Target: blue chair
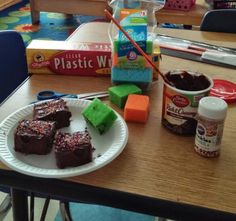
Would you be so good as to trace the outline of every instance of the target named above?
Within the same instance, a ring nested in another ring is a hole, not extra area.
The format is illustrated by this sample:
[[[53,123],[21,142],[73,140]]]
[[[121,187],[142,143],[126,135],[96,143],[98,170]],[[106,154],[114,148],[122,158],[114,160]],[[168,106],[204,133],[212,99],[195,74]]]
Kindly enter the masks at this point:
[[[24,43],[20,34],[15,31],[0,31],[0,104],[28,77],[27,65],[25,51],[25,47]]]
[[[15,31],[8,31],[2,30],[4,31],[0,31],[0,103],[4,102],[10,94],[14,92],[18,86],[28,78],[27,64],[25,54],[25,47],[24,43],[20,34]],[[7,195],[0,206],[0,217],[3,218],[11,207],[11,200],[10,195]],[[9,192],[9,189],[5,188],[0,188],[4,192]]]
[[[218,32],[232,33],[236,33],[236,9],[218,9],[216,10],[212,10],[207,12],[204,16],[201,23],[200,28],[201,31]]]
[[[21,36],[18,32],[14,31],[2,30],[4,31],[0,31],[0,104],[6,100],[29,76],[28,72],[26,56],[26,52],[25,45]],[[0,191],[4,192],[9,194],[5,198],[0,205],[0,220],[2,220],[6,215],[11,207],[11,202],[10,189],[5,187],[0,187]],[[67,200],[54,197],[52,198],[60,202],[60,207],[61,213],[63,217],[70,217],[69,208],[69,203]],[[43,195],[39,193],[35,195],[38,197],[42,197],[46,199],[40,220],[44,220],[46,215],[49,202],[51,196]],[[33,220],[34,208],[34,194],[29,192],[30,200],[30,220]]]

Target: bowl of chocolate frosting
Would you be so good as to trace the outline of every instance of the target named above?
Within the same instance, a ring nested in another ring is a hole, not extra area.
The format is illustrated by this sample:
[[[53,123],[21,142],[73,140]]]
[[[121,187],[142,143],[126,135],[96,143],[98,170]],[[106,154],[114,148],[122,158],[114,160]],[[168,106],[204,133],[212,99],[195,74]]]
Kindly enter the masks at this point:
[[[162,125],[172,132],[179,135],[195,135],[196,131],[197,120],[196,119],[198,104],[201,98],[209,95],[210,91],[213,86],[213,82],[211,78],[204,74],[192,71],[180,70],[174,70],[166,73],[165,76],[169,83],[164,83],[163,91],[162,114]]]

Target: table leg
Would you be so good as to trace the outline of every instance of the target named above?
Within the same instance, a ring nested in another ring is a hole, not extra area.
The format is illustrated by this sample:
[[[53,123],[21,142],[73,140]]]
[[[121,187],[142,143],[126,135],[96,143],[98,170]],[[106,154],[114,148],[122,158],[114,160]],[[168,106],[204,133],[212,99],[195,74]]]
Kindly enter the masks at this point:
[[[40,17],[40,11],[37,11],[35,8],[35,0],[30,0],[31,15],[32,24],[34,24],[34,25],[39,23]]]
[[[28,197],[27,199],[28,193],[25,191],[12,188],[11,191],[12,201],[13,219],[15,221],[19,220],[23,221],[27,221],[29,220],[28,215]]]

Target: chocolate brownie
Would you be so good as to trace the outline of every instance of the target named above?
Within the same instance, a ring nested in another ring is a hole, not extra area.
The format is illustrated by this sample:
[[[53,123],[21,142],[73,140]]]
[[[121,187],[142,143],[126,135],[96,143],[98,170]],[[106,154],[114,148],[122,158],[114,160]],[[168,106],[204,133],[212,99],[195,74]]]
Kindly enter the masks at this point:
[[[39,103],[34,105],[33,116],[34,119],[38,120],[51,121],[55,121],[56,123],[56,128],[58,129],[64,127],[66,127],[70,125],[70,121],[71,113],[66,103],[67,102],[62,99],[54,99],[56,100],[45,101],[47,102]]]
[[[57,166],[62,169],[66,167],[73,167],[81,165],[88,163],[92,161],[92,149],[91,138],[88,132],[87,131],[77,132],[76,132],[72,134],[68,133],[64,133],[60,131],[58,131],[55,136],[54,143],[53,147],[54,147],[55,154]]]
[[[55,122],[50,122],[35,120],[23,120],[21,121],[20,121],[16,129],[14,136],[14,149],[15,151],[27,154],[33,154],[44,155],[50,152],[52,148],[54,136],[56,132],[56,126]]]

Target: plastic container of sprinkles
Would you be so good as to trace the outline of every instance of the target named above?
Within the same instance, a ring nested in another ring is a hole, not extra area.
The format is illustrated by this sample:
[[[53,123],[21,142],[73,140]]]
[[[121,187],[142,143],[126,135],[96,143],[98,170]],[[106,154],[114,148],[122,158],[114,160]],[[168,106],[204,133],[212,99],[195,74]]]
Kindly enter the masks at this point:
[[[226,117],[227,111],[227,103],[223,99],[211,96],[209,96],[201,99],[199,103],[198,114],[198,121],[196,130],[195,143],[195,151],[202,156],[207,157],[215,157],[219,156],[220,152],[220,147],[223,133],[224,123]]]

